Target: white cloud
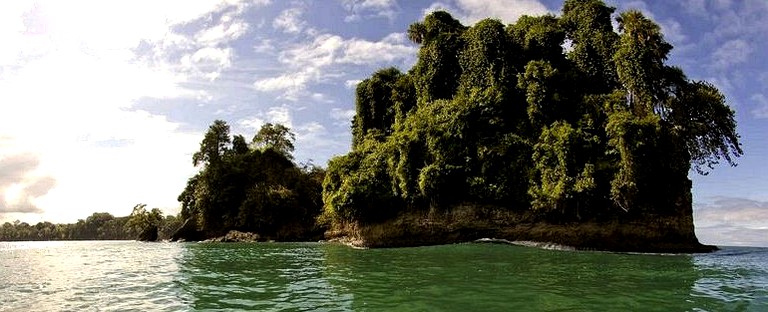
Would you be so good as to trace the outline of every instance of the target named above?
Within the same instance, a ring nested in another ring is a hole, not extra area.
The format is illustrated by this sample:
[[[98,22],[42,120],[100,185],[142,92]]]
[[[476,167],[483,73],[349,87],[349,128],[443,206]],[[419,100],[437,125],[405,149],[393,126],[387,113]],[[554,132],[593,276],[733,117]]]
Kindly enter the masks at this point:
[[[739,1],[737,5],[731,2],[723,3],[714,3],[712,6],[711,18],[715,24],[710,35],[716,40],[723,41],[729,39],[739,38],[751,40],[761,40],[768,29],[768,23],[765,22],[768,18],[768,2],[764,1]]]
[[[261,39],[258,44],[257,43],[254,47],[254,51],[258,53],[271,53],[275,51],[275,47],[272,40],[270,39]]]
[[[712,54],[712,65],[717,69],[727,69],[735,65],[746,62],[753,51],[752,45],[743,39],[735,39],[724,43],[716,50]]]
[[[386,18],[391,21],[397,16],[397,4],[395,0],[342,0],[342,6],[350,13],[345,17],[345,21],[349,22],[358,21],[364,18]]]
[[[257,80],[254,84],[254,88],[259,91],[266,92],[285,91],[283,98],[290,100],[297,100],[299,95],[306,87],[313,75],[317,74],[315,70],[305,69],[307,70],[296,72],[288,73],[275,77],[266,78]]]
[[[293,119],[289,107],[284,105],[280,106],[276,106],[270,107],[265,111],[259,113],[254,116],[240,120],[239,125],[252,130],[258,130],[266,123],[281,124],[289,128],[293,128]]]
[[[49,190],[55,186],[56,180],[49,176],[41,176],[35,172],[39,165],[39,158],[33,154],[17,154],[15,155],[0,155],[0,218],[3,214],[14,213],[39,213],[43,211],[34,203],[38,198],[47,194]]]
[[[361,80],[357,79],[359,80],[346,80],[345,83],[345,87],[349,89],[355,89],[357,85],[361,82],[363,81]]]
[[[700,17],[707,17],[709,16],[706,5],[706,0],[684,0],[681,4],[685,11],[691,14],[696,15]]]
[[[682,25],[677,21],[673,19],[669,19],[659,23],[666,40],[674,46],[679,46],[685,42],[687,38],[684,32]]]
[[[280,124],[290,128],[293,126],[292,119],[290,112],[287,106],[279,106],[275,107],[271,107],[267,110],[266,115],[268,121],[273,123]]]
[[[251,0],[252,3],[256,6],[267,6],[271,4],[273,2],[270,0]]]
[[[340,63],[347,63],[359,65],[369,64],[383,62],[390,63],[409,55],[415,55],[416,51],[414,47],[406,43],[405,34],[391,34],[387,36],[382,40],[377,42],[373,42],[365,40],[353,39],[345,42],[345,46],[342,51],[342,55],[337,61]]]
[[[107,211],[117,215],[127,215],[134,204],[141,202],[173,212],[178,206],[175,197],[194,170],[190,163],[190,155],[199,143],[199,134],[180,131],[181,125],[158,115],[135,109],[136,101],[145,97],[166,98],[210,99],[211,95],[204,90],[190,90],[181,86],[200,76],[211,79],[223,68],[231,66],[233,53],[227,44],[243,35],[249,27],[237,17],[248,7],[265,3],[247,3],[243,1],[180,1],[101,2],[89,1],[4,2],[0,5],[0,90],[0,135],[2,139],[1,160],[23,154],[38,160],[37,165],[14,182],[1,187],[2,205],[12,210],[43,211],[38,213],[0,215],[0,219],[45,220],[56,222],[70,222],[96,211]],[[189,35],[180,33],[176,26],[212,16],[222,16],[217,24]]]
[[[204,77],[212,81],[219,77],[222,71],[232,66],[233,50],[230,48],[222,48],[206,47],[198,50],[191,54],[188,54],[182,57],[181,61],[181,65],[191,73],[197,75]]]
[[[323,162],[327,161],[327,159],[318,159],[317,156],[329,155],[334,151],[344,150],[348,149],[350,141],[349,130],[339,134],[330,133],[325,126],[317,122],[309,122],[300,125],[295,128],[297,146],[301,146],[302,150],[297,150],[297,159],[306,159]],[[305,151],[311,151],[309,154]]]
[[[536,0],[456,0],[454,4],[448,4],[444,2],[436,2],[424,11],[425,15],[437,10],[444,10],[450,13],[465,25],[471,25],[482,19],[489,18],[501,19],[505,23],[515,23],[519,17],[525,15],[536,16],[551,13],[542,3]]]
[[[239,38],[246,33],[249,27],[248,24],[241,20],[232,21],[231,17],[225,16],[222,20],[221,24],[203,30],[197,33],[195,36],[196,41],[204,45],[211,46],[215,46],[224,43],[226,43]]]
[[[278,60],[289,69],[279,76],[258,79],[254,84],[256,90],[267,92],[284,91],[283,99],[296,100],[298,96],[304,92],[308,84],[322,81],[340,76],[335,71],[339,71],[345,65],[357,65],[355,66],[382,64],[391,64],[398,61],[410,64],[414,62],[417,48],[406,41],[403,34],[391,34],[376,42],[357,38],[345,39],[337,35],[321,34],[316,37],[310,42],[301,43],[280,53]]]
[[[333,100],[328,98],[325,94],[321,93],[314,93],[310,95],[311,99],[317,102],[329,104],[336,102]]]
[[[331,108],[330,115],[331,119],[335,120],[335,124],[339,126],[349,126],[352,120],[356,113],[357,112],[353,109]]]
[[[750,99],[754,102],[755,107],[752,111],[753,116],[756,118],[768,118],[768,98],[763,94],[753,94]]]
[[[694,204],[694,218],[697,235],[703,243],[722,245],[768,246],[767,236],[768,232],[768,203],[741,198],[717,197],[713,202],[705,204]]]
[[[290,8],[283,11],[275,18],[272,25],[276,29],[281,30],[287,33],[292,34],[296,34],[302,31],[306,26],[306,22],[302,20],[302,16],[304,12],[304,9],[299,7],[293,7],[295,8]]]

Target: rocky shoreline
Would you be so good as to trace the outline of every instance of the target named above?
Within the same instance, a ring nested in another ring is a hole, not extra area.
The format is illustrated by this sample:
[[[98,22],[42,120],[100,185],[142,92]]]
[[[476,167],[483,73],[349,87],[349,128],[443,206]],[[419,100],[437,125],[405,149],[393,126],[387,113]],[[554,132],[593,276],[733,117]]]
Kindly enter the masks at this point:
[[[537,247],[548,246],[564,246],[570,249],[624,252],[661,253],[703,253],[717,251],[718,247],[701,244],[696,239],[691,218],[667,216],[640,221],[627,221],[585,222],[558,224],[529,220],[524,216],[498,211],[477,213],[477,209],[466,207],[455,207],[450,210],[438,213],[434,212],[405,214],[386,222],[370,224],[349,223],[326,232],[326,239],[346,244],[358,248],[379,248],[404,247],[471,242],[489,238],[487,242],[510,242]]]
[[[326,241],[340,243],[356,248],[384,248],[407,247],[471,242],[492,243],[504,243],[542,248],[623,252],[662,253],[703,253],[717,251],[717,247],[699,243],[693,229],[692,216],[657,216],[636,220],[589,221],[564,223],[553,223],[533,219],[527,215],[514,213],[498,208],[480,208],[468,205],[460,206],[440,211],[410,212],[380,223],[364,224],[356,223],[336,224],[326,231],[323,237]],[[174,234],[174,241],[229,242],[260,242],[273,240],[255,233],[232,230],[223,235],[211,235],[192,230],[191,219]]]
[[[263,240],[260,235],[255,233],[247,232],[242,232],[233,230],[222,236],[211,238],[202,241],[200,241],[204,243],[215,242],[258,242]]]

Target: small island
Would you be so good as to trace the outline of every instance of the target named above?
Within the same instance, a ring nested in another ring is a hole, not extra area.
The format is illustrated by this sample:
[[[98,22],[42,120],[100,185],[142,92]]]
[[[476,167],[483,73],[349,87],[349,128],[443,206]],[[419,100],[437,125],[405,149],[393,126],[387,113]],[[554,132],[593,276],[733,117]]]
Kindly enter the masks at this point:
[[[352,152],[330,160],[323,186],[324,210],[320,220],[329,226],[328,236],[359,246],[388,247],[451,243],[487,238],[549,242],[585,249],[646,252],[708,252],[716,247],[701,245],[694,234],[690,171],[705,174],[721,161],[735,166],[734,159],[742,154],[733,113],[721,92],[708,82],[687,79],[682,69],[665,64],[672,47],[664,39],[659,26],[638,11],[623,12],[617,16],[618,33],[610,21],[615,9],[598,0],[567,0],[560,15],[524,16],[510,26],[489,18],[467,27],[445,12],[435,11],[408,28],[408,37],[420,46],[417,63],[406,73],[394,68],[382,69],[357,85]]]

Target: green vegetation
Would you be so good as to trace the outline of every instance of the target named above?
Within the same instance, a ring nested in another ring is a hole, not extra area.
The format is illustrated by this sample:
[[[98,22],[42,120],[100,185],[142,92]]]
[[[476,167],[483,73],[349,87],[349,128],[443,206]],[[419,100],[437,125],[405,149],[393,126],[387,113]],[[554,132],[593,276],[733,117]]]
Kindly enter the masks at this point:
[[[123,217],[115,217],[109,213],[94,213],[84,220],[80,219],[76,223],[68,224],[55,224],[48,222],[40,222],[34,225],[18,221],[12,223],[6,222],[0,226],[0,241],[35,241],[58,240],[130,240],[137,239],[140,233],[151,225],[157,227],[158,239],[169,239],[171,235],[180,225],[180,220],[171,215],[163,217],[161,211],[155,208],[148,212],[143,203],[135,206],[131,215]]]
[[[229,126],[223,121],[217,120],[208,129],[198,151],[193,156],[193,165],[201,167],[199,173],[189,179],[186,187],[178,198],[182,205],[180,216],[192,224],[192,231],[200,234],[191,235],[197,238],[208,238],[223,235],[232,230],[257,233],[265,239],[298,240],[321,237],[323,230],[315,225],[315,219],[322,209],[321,193],[324,170],[312,165],[299,166],[292,161],[294,134],[284,125],[265,124],[248,144],[242,135],[230,136]],[[193,237],[177,237],[187,239]]]
[[[597,0],[566,0],[560,16],[521,17],[515,24],[505,25],[495,19],[485,19],[468,28],[445,12],[434,12],[408,28],[408,37],[420,46],[417,63],[406,74],[392,67],[380,70],[357,86],[352,152],[330,160],[323,185],[324,210],[321,220],[336,229],[392,222],[404,214],[447,211],[454,207],[470,207],[469,216],[487,215],[488,207],[528,223],[567,224],[589,222],[599,224],[633,224],[642,229],[644,222],[672,226],[659,220],[691,220],[689,170],[705,174],[721,161],[735,166],[734,159],[742,154],[733,113],[722,94],[710,83],[688,79],[680,68],[665,64],[672,46],[663,39],[659,26],[635,10],[618,15],[618,33],[613,30],[611,19],[614,9]],[[692,235],[692,221],[680,221],[681,231]]]

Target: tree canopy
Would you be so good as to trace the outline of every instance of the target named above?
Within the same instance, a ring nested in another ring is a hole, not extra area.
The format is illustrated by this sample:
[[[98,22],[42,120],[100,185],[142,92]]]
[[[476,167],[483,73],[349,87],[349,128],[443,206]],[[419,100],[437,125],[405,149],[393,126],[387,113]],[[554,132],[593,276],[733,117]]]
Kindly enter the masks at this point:
[[[224,121],[216,120],[209,128],[200,145],[200,150],[193,155],[193,163],[205,165],[190,179],[178,198],[182,205],[180,214],[183,219],[194,220],[196,228],[208,237],[222,235],[231,230],[254,232],[266,237],[285,240],[300,239],[316,234],[315,219],[321,210],[321,186],[324,170],[313,166],[299,166],[293,162],[292,154],[294,147],[295,135],[284,125],[267,123],[255,134],[249,146],[242,135],[229,136],[229,127]]]
[[[722,160],[733,166],[742,152],[733,112],[722,93],[708,82],[688,80],[681,69],[666,63],[673,46],[666,41],[658,25],[638,11],[621,12],[616,19],[618,27],[615,31],[610,18],[615,10],[599,0],[566,0],[560,15],[524,16],[509,26],[490,18],[467,27],[446,12],[436,11],[408,28],[408,37],[420,47],[416,64],[406,73],[394,68],[383,68],[359,84],[356,91],[356,113],[352,124],[353,142],[351,153],[331,159],[323,186],[324,218],[337,221],[375,222],[409,210],[445,208],[457,204],[491,205],[552,220],[600,220],[690,213],[690,170],[705,174]]]

